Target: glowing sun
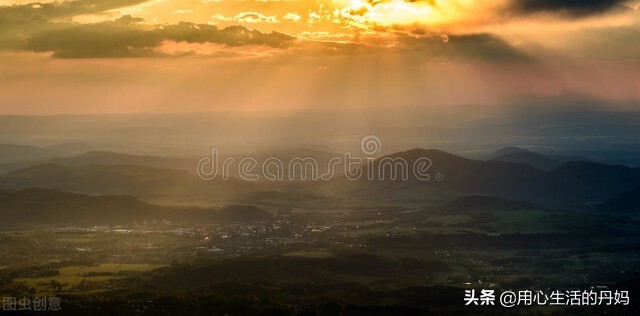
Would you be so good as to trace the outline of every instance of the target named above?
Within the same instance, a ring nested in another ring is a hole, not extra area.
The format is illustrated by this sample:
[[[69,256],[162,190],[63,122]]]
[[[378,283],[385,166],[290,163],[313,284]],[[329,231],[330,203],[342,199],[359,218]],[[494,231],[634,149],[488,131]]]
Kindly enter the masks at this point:
[[[348,23],[354,26],[362,27],[379,25],[383,26],[409,24],[415,23],[434,22],[442,17],[442,12],[437,1],[384,0],[351,0],[344,8],[337,13],[341,16],[348,19]]]

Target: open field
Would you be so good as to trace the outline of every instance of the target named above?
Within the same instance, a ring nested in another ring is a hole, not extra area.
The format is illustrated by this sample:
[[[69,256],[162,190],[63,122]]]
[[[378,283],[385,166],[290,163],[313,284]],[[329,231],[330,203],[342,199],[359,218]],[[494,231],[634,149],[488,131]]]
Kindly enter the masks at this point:
[[[118,278],[129,277],[139,272],[149,271],[156,268],[162,267],[164,265],[140,264],[113,264],[100,264],[96,266],[69,266],[57,269],[58,274],[46,277],[34,277],[18,278],[14,279],[15,282],[35,289],[39,292],[45,292],[49,293],[55,290],[58,293],[63,293],[73,289],[85,282],[94,283],[101,283]],[[59,289],[52,289],[52,281],[60,283]]]

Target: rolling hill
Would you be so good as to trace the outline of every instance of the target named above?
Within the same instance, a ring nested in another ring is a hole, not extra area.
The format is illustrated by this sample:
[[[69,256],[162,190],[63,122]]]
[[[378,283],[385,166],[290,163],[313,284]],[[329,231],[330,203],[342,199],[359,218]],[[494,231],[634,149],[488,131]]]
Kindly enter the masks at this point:
[[[96,165],[125,165],[149,167],[153,168],[183,170],[194,172],[198,159],[194,158],[161,157],[157,156],[137,155],[121,153],[109,151],[90,151],[82,154],[69,157],[59,158],[50,160],[49,163],[58,165],[71,166]]]
[[[233,205],[220,209],[208,208],[164,207],[147,203],[130,196],[109,195],[105,196],[91,196],[74,193],[43,189],[26,189],[24,190],[8,190],[0,191],[0,215],[2,219],[1,225],[34,225],[49,224],[69,226],[76,225],[102,225],[131,224],[135,221],[140,222],[147,220],[168,220],[176,222],[190,222],[247,221],[263,220],[271,217],[269,213],[259,208],[253,206]]]
[[[507,147],[497,151],[490,156],[490,160],[514,163],[520,163],[529,165],[538,169],[548,171],[557,168],[566,162],[577,161],[590,161],[589,159],[577,156],[553,155],[540,153],[517,147]]]
[[[506,162],[526,164],[541,170],[551,170],[560,166],[564,163],[559,160],[548,157],[538,153],[532,152],[525,152],[521,153],[515,153],[499,156],[491,160]]]
[[[568,162],[550,171],[539,170],[526,164],[518,164],[493,160],[487,161],[472,160],[437,150],[414,149],[409,151],[394,154],[380,158],[362,167],[362,172],[382,181],[359,180],[356,189],[360,190],[373,187],[381,191],[405,190],[414,187],[431,187],[441,190],[457,192],[461,195],[486,195],[537,203],[552,207],[571,208],[579,208],[588,203],[601,202],[640,186],[640,170],[622,166],[613,166],[589,162]],[[433,163],[428,171],[432,177],[430,181],[422,181],[410,172],[408,181],[392,180],[389,168],[381,168],[381,161],[390,161],[403,159],[410,168],[419,158],[429,158]],[[433,177],[437,172],[444,176],[442,181],[436,181]]]
[[[34,161],[56,157],[64,155],[58,151],[46,149],[38,147],[25,145],[5,144],[0,144],[0,163],[16,162],[21,161]]]
[[[613,214],[625,214],[636,213],[640,212],[640,188],[621,194],[599,205],[597,208],[598,211]]]
[[[123,224],[130,223],[137,220],[164,218],[165,209],[154,205],[148,204],[128,196],[89,196],[73,193],[42,189],[26,189],[18,191],[0,191],[0,213],[2,217],[2,225],[25,224],[33,225],[44,224],[58,224],[71,225],[90,224],[94,225]]]
[[[548,171],[538,169],[526,164],[493,160],[485,161],[468,159],[438,150],[414,149],[385,156],[358,167],[364,176],[354,182],[343,175],[331,181],[309,182],[279,182],[267,181],[257,182],[243,181],[233,178],[224,181],[220,176],[211,181],[205,181],[187,171],[168,167],[182,164],[188,165],[187,160],[117,154],[105,152],[93,152],[70,158],[61,159],[66,165],[48,163],[29,167],[0,176],[0,189],[43,188],[95,195],[131,195],[146,201],[165,204],[192,205],[219,205],[235,201],[246,203],[256,203],[247,199],[251,192],[292,192],[299,196],[315,195],[328,197],[335,196],[350,196],[360,200],[383,198],[400,202],[411,200],[428,200],[427,191],[449,196],[484,195],[531,202],[555,208],[572,209],[581,209],[589,205],[603,202],[640,187],[640,171],[629,167],[607,165],[591,162],[565,162],[558,167]],[[409,168],[407,181],[392,178],[390,168],[381,162],[406,161]],[[415,176],[412,169],[414,163],[423,158],[429,158],[432,164],[427,171],[431,179],[424,181]],[[118,162],[130,162],[167,167],[163,168],[124,164],[108,164]],[[83,164],[98,161],[104,164]]]
[[[218,178],[211,181],[205,181],[186,171],[127,165],[94,165],[64,166],[52,164],[44,164],[31,167],[0,176],[0,189],[12,189],[41,188],[95,195],[131,195],[149,201],[173,204],[186,204],[197,205],[230,200],[234,197],[252,191],[253,184],[235,179],[223,180]]]

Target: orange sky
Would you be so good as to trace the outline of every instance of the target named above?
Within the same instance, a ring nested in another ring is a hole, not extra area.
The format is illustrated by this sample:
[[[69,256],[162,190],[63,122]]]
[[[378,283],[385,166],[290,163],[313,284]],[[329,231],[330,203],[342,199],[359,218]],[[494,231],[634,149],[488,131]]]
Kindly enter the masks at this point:
[[[381,1],[335,0],[304,1],[300,0],[89,0],[36,2],[24,1],[0,1],[0,114],[118,113],[127,112],[166,112],[321,108],[505,104],[529,98],[584,98],[621,101],[638,101],[640,97],[640,14],[637,1],[592,0],[569,5],[565,1],[503,0],[385,0]]]

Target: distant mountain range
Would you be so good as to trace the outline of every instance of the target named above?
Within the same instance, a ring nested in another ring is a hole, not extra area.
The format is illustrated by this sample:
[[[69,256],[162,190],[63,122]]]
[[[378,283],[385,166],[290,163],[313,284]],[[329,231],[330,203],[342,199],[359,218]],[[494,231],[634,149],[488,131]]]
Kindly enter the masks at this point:
[[[541,170],[551,170],[560,166],[564,163],[572,161],[589,161],[591,160],[583,157],[575,156],[551,155],[543,154],[517,147],[507,147],[497,151],[490,156],[490,160],[526,164]]]
[[[166,169],[184,170],[194,172],[197,162],[197,158],[167,157],[128,154],[109,151],[90,151],[85,153],[67,157],[51,159],[47,162],[51,164],[70,166],[99,165],[127,165]]]
[[[130,154],[110,151],[102,151],[94,150],[75,155],[66,155],[61,151],[52,151],[48,149],[30,146],[12,145],[0,145],[0,174],[16,171],[41,164],[52,164],[64,166],[107,165],[128,165],[167,169],[182,170],[195,173],[198,161],[207,156],[197,157],[170,157]],[[265,151],[254,154],[228,154],[220,153],[218,157],[220,166],[225,159],[232,157],[236,163],[245,158],[254,158],[260,166],[268,159],[277,159],[287,166],[293,158],[314,158],[318,164],[318,169],[321,174],[326,171],[330,158],[341,157],[340,154],[302,148]],[[10,152],[14,146],[19,149],[16,153],[3,155],[1,146],[6,146],[5,151]],[[238,176],[237,169],[231,168],[231,176]],[[342,173],[343,168],[341,164],[335,168]],[[288,179],[290,174],[285,173],[283,178]]]
[[[131,223],[136,220],[163,218],[164,208],[142,202],[132,197],[126,196],[88,196],[80,194],[41,189],[28,189],[19,191],[0,191],[0,214],[2,218],[2,225],[23,224],[37,225],[42,224],[62,224],[66,225],[83,224],[120,224]]]
[[[388,169],[381,170],[379,159],[363,167],[363,174],[374,174],[373,179],[382,179],[385,181],[360,181],[361,186],[376,187],[387,192],[407,189],[407,182],[413,186],[432,187],[457,192],[463,195],[487,195],[532,202],[554,207],[567,208],[580,208],[589,203],[603,202],[618,195],[640,187],[640,170],[623,166],[613,166],[589,162],[567,162],[549,171],[540,170],[527,164],[507,162],[496,160],[482,161],[468,159],[437,150],[416,149],[386,156],[381,159],[391,160],[401,158],[408,162],[410,167],[416,160],[423,157],[429,158],[433,163],[429,170],[432,176],[439,172],[444,178],[441,182],[434,179],[427,181],[421,181],[410,173],[409,181],[392,181]]]
[[[220,178],[210,181],[202,180],[192,173],[186,171],[127,165],[89,165],[67,166],[51,164],[43,164],[16,171],[0,176],[0,189],[12,189],[41,188],[97,195],[131,195],[150,201],[174,204],[188,204],[197,205],[214,203],[220,201],[227,201],[233,197],[248,193],[253,190],[254,184],[231,178],[227,181]]]
[[[66,166],[101,165],[112,165],[116,164],[125,165],[130,165],[168,169],[186,170],[194,172],[198,159],[194,158],[161,157],[157,156],[138,155],[107,151],[90,151],[75,155],[64,155],[60,152],[53,152],[46,149],[35,147],[29,147],[35,152],[43,151],[48,154],[34,155],[21,155],[22,159],[8,159],[12,157],[0,159],[0,169],[0,174],[19,170],[42,164],[52,164]]]
[[[64,154],[58,151],[32,146],[23,145],[5,144],[0,144],[0,163],[5,163],[23,161],[28,160],[32,161],[52,158],[61,156]]]
[[[197,158],[178,158],[134,155],[101,151],[93,151],[74,156],[49,158],[46,163],[33,165],[0,175],[0,190],[18,190],[30,188],[39,188],[95,195],[130,195],[150,202],[174,205],[223,205],[235,201],[252,202],[251,197],[257,192],[274,192],[275,196],[280,192],[295,192],[295,196],[353,198],[362,200],[383,198],[399,201],[410,198],[413,202],[429,200],[425,190],[444,196],[486,195],[541,204],[550,207],[568,209],[589,209],[591,205],[607,202],[626,193],[640,188],[640,170],[624,166],[615,166],[586,161],[566,161],[577,157],[547,156],[516,147],[501,149],[486,161],[469,159],[437,150],[414,149],[385,156],[358,167],[363,174],[371,174],[376,181],[360,180],[354,182],[339,174],[334,180],[319,183],[294,181],[287,183],[269,181],[255,182],[232,178],[226,181],[219,177],[211,181],[204,181],[194,174]],[[408,181],[392,180],[389,168],[380,170],[380,161],[402,158],[411,166],[420,158],[429,158],[433,164],[428,171],[431,177],[430,181],[421,181],[410,172]],[[312,157],[319,155],[318,162],[320,166],[334,156],[330,153],[298,149],[300,150],[264,152],[256,156],[259,162],[269,157],[278,157],[285,162],[295,157]]]

